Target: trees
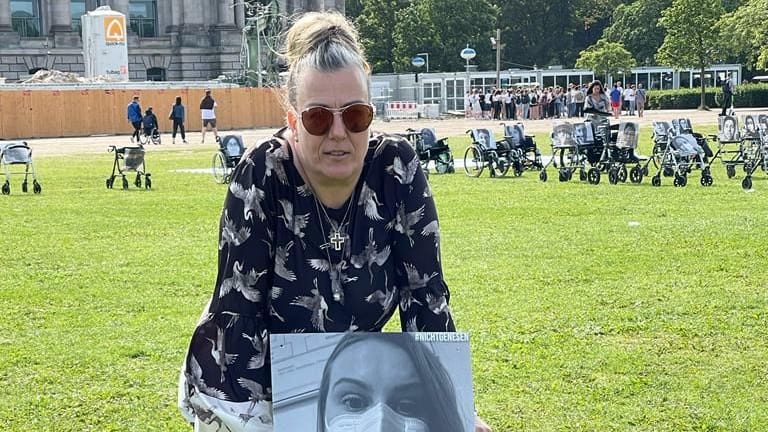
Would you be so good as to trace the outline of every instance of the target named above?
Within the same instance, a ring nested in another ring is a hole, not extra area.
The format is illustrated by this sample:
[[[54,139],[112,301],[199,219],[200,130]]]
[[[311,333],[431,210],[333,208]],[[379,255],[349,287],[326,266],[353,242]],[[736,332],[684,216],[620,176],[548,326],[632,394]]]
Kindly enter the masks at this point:
[[[724,16],[719,24],[722,34],[728,36],[724,39],[730,52],[743,55],[748,66],[758,69],[768,69],[768,25],[768,0],[747,0],[734,11]]]
[[[396,13],[405,6],[400,0],[361,0],[362,11],[355,21],[360,35],[362,45],[366,51],[367,57],[374,73],[391,72],[395,71],[393,59],[394,43],[393,33],[396,23]]]
[[[653,62],[657,51],[665,38],[665,30],[657,23],[662,11],[671,5],[672,0],[637,0],[632,3],[619,5],[614,11],[611,25],[603,32],[603,38],[610,42],[621,42],[639,63]]]
[[[660,23],[666,30],[666,35],[656,57],[661,63],[677,68],[699,68],[701,78],[701,99],[699,109],[707,109],[705,101],[705,71],[706,67],[718,61],[724,51],[722,38],[718,29],[718,21],[725,11],[721,0],[673,0],[672,5],[663,11]]]
[[[580,52],[579,57],[576,62],[576,68],[592,69],[597,76],[615,75],[624,72],[630,71],[636,64],[636,63],[630,52],[626,50],[622,44],[614,42],[608,42],[602,39],[594,45]]]

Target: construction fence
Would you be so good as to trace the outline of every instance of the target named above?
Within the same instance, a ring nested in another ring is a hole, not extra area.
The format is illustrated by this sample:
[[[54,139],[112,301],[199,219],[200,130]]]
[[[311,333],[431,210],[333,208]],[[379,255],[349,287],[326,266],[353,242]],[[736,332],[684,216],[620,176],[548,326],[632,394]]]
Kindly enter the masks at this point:
[[[181,96],[186,110],[185,128],[189,131],[200,131],[202,126],[199,104],[204,95],[205,88],[125,89],[111,89],[107,88],[87,89],[74,90],[48,89],[28,89],[0,90],[0,139],[16,139],[127,134],[133,131],[127,119],[127,106],[135,95],[140,96],[140,104],[144,112],[150,105],[158,118],[161,132],[171,132],[172,123],[168,116],[177,96]],[[262,127],[278,127],[284,124],[285,113],[275,90],[265,88],[212,88],[212,95],[218,104],[216,110],[218,130],[243,129]]]

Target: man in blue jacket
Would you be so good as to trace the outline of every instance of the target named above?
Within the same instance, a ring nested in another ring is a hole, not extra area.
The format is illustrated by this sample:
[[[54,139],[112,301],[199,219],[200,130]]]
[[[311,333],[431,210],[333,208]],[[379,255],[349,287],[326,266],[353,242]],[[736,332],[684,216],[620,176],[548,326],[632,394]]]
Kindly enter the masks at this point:
[[[134,137],[136,142],[139,142],[140,132],[142,124],[142,112],[141,108],[139,104],[139,96],[134,96],[132,102],[128,105],[127,110],[127,118],[131,123],[134,129],[133,135],[131,137],[131,142],[134,142]]]

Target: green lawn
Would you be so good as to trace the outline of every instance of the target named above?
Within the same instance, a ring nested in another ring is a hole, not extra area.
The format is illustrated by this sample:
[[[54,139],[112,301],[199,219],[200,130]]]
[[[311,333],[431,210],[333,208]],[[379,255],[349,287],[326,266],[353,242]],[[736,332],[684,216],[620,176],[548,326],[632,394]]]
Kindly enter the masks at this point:
[[[673,188],[668,177],[660,189],[648,183],[592,186],[581,182],[559,183],[551,169],[549,182],[541,184],[535,171],[518,178],[469,178],[460,173],[430,177],[441,218],[444,266],[458,328],[471,333],[477,408],[498,431],[758,431],[768,426],[768,229],[768,181],[763,173],[756,175],[753,193],[743,192],[739,178],[728,180],[721,164],[714,165],[715,185],[703,189],[695,172],[686,188]],[[175,408],[177,374],[193,326],[214,285],[218,218],[225,190],[208,175],[171,172],[177,168],[208,167],[214,147],[191,146],[186,150],[148,154],[154,190],[106,190],[103,179],[111,171],[111,154],[35,159],[44,189],[40,196],[22,194],[16,178],[12,196],[0,196],[0,309],[0,431],[189,431]],[[451,138],[456,157],[463,155],[466,138]],[[648,131],[644,131],[643,153],[649,152]],[[548,139],[537,140],[547,154]]]

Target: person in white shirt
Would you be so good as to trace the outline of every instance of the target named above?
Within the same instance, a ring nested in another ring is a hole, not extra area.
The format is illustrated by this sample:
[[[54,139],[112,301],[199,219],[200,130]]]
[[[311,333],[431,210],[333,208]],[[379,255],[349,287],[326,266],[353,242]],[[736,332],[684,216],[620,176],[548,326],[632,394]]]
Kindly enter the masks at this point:
[[[633,116],[635,113],[635,104],[636,100],[635,87],[634,85],[629,85],[623,92],[623,96],[624,100],[628,102],[628,115]]]
[[[218,134],[215,111],[217,104],[211,95],[211,90],[205,90],[205,96],[201,101],[200,105],[202,122],[202,143],[205,143],[205,138],[206,132],[209,126],[212,128],[215,138],[218,138]]]

